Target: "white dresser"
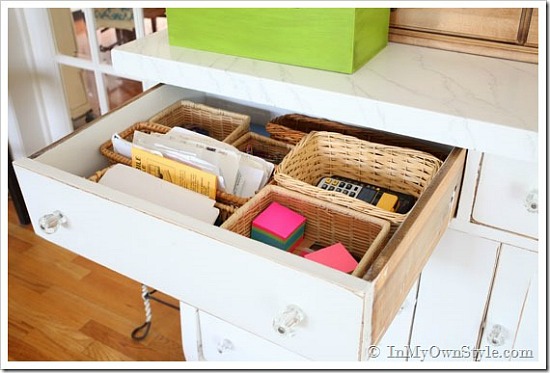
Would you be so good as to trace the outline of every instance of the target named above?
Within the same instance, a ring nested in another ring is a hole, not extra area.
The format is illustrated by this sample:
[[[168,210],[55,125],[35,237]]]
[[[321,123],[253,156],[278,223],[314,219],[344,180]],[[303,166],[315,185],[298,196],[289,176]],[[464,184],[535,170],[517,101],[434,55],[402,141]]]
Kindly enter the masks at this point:
[[[186,357],[191,360],[230,361],[369,360],[365,366],[405,361],[448,360],[459,362],[506,360],[508,356],[523,363],[536,362],[541,351],[538,346],[538,187],[538,144],[538,73],[534,65],[392,43],[357,73],[347,75],[170,47],[165,30],[113,50],[113,66],[131,77],[160,84],[135,100],[28,159],[17,160],[15,167],[37,235],[181,300],[182,338]],[[85,178],[108,164],[97,149],[110,135],[152,115],[181,98],[250,114],[255,123],[264,123],[272,116],[295,112],[389,132],[431,142],[447,156],[441,170],[364,278],[352,277],[106,187]],[[302,318],[289,335],[273,324],[290,305],[298,308]],[[64,215],[51,235],[40,228],[41,217]],[[94,231],[94,241],[86,238]]]

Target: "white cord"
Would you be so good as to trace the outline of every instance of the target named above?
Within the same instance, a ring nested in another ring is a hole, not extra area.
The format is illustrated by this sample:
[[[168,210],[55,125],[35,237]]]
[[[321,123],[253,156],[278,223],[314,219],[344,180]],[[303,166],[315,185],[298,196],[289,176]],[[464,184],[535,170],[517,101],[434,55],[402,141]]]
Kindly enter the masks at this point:
[[[145,315],[146,315],[145,320],[146,323],[150,323],[152,318],[152,312],[151,305],[149,297],[149,290],[147,286],[143,284],[141,285],[142,289],[142,298],[144,303]]]

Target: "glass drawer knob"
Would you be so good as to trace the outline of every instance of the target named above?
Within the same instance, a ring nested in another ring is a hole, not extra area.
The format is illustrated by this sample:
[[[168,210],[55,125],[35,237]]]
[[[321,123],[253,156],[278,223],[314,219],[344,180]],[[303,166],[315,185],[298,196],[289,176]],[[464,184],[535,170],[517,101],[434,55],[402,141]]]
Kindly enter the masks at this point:
[[[224,339],[220,341],[217,346],[217,350],[219,354],[223,354],[233,350],[234,347],[232,342],[231,341],[227,339]]]
[[[40,227],[45,233],[50,234],[56,232],[60,225],[66,224],[67,220],[66,216],[59,211],[54,211],[53,213],[47,214],[40,218],[39,223]]]
[[[295,333],[295,327],[299,324],[305,319],[305,315],[301,309],[297,306],[293,305],[289,305],[280,315],[274,318],[273,323],[273,327],[276,332],[280,335],[285,336],[293,336]]]
[[[502,325],[496,324],[495,323],[490,331],[487,336],[487,340],[491,346],[500,346],[504,344],[507,336],[507,331]]]
[[[525,200],[525,205],[528,211],[533,213],[537,213],[538,211],[538,189],[533,189],[535,190],[530,191]]]

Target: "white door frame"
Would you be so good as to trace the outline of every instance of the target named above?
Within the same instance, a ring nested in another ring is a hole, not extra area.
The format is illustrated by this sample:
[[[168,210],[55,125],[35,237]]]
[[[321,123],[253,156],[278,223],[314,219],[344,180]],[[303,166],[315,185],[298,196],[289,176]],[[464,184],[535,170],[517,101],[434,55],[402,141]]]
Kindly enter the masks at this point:
[[[98,43],[95,31],[95,21],[92,8],[83,9],[86,16],[88,32],[92,54],[92,61],[59,54],[56,49],[48,8],[12,8],[2,12],[2,24],[9,24],[10,43],[8,43],[9,106],[8,119],[9,129],[8,138],[14,159],[29,155],[70,133],[74,130],[63,87],[59,65],[65,65],[94,71],[99,98],[101,114],[105,114],[109,109],[103,74],[118,75],[111,66],[101,63],[98,56]],[[133,8],[137,39],[144,36],[143,9]]]

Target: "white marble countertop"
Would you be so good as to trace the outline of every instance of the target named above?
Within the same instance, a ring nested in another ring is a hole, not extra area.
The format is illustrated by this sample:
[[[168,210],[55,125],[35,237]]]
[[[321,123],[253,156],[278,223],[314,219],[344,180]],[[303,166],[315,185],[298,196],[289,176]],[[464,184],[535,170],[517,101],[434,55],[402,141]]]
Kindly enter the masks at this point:
[[[426,48],[401,44],[391,43],[356,73],[349,75],[169,46],[167,32],[164,30],[114,49],[112,55],[114,68],[119,72],[136,79],[164,83],[271,106],[300,113],[383,130],[446,144],[519,159],[535,161],[538,156],[539,101],[538,96],[538,65]]]

